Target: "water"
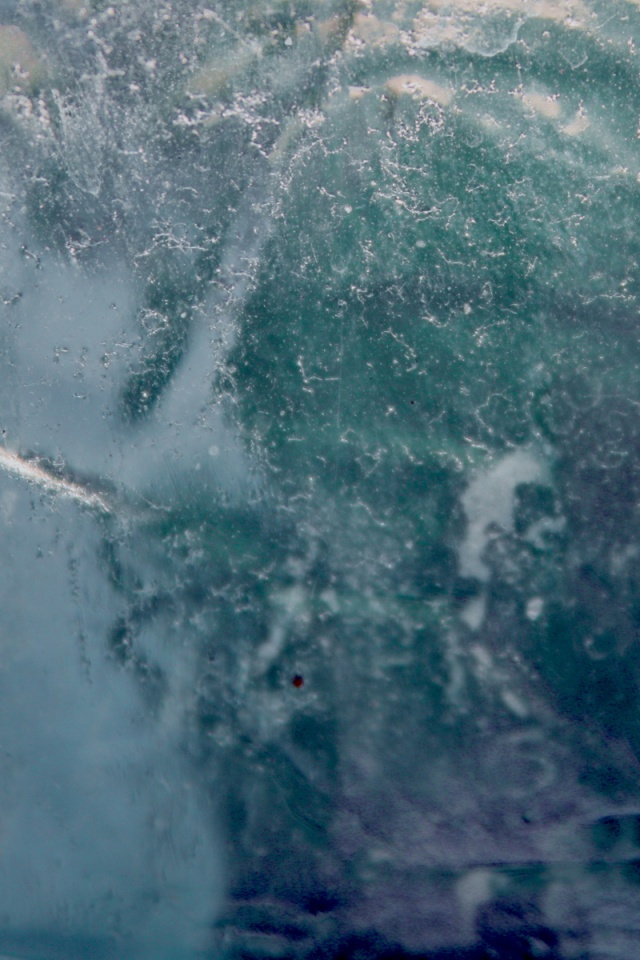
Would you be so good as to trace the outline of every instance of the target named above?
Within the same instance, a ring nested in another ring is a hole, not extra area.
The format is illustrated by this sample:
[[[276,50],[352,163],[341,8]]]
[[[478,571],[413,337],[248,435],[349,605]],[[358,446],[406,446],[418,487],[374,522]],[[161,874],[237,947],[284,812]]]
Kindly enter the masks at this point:
[[[0,665],[0,953],[6,957],[207,960],[416,956],[633,960],[637,956],[640,805],[638,701],[640,619],[637,222],[640,205],[638,3],[626,2],[404,2],[216,3],[79,0],[0,3],[0,249],[2,652]]]

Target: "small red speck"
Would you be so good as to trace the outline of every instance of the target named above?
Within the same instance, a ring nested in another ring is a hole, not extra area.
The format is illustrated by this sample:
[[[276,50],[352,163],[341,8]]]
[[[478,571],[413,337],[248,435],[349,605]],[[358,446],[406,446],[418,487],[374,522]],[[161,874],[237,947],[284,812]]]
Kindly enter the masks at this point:
[[[292,685],[297,688],[301,688],[304,684],[304,680],[303,676],[299,674],[295,674],[292,679]]]

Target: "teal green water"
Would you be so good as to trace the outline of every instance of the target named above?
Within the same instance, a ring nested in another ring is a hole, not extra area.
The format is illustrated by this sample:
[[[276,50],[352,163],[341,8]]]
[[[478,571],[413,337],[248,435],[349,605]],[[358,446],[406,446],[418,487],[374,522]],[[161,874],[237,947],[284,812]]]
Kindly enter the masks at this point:
[[[640,596],[639,244],[640,182],[640,7],[632,2],[340,3],[61,2],[48,6],[0,3],[1,261],[3,444],[24,462],[0,458],[6,648],[0,674],[0,731],[13,750],[0,764],[0,811],[8,844],[0,869],[0,951],[15,958],[96,955],[141,959],[411,957],[635,959],[638,941]],[[97,491],[109,508],[97,516],[85,497]]]

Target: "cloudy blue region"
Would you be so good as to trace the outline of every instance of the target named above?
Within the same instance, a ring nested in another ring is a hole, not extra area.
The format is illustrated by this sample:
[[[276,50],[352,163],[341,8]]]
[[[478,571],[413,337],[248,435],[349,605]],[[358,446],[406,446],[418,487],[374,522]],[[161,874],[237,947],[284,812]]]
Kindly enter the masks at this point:
[[[640,546],[639,219],[640,8],[632,2],[579,2],[397,3],[153,0],[4,0],[0,5],[0,356],[0,549],[3,563],[0,674],[0,957],[30,960],[325,960],[378,958],[635,960],[640,939]]]

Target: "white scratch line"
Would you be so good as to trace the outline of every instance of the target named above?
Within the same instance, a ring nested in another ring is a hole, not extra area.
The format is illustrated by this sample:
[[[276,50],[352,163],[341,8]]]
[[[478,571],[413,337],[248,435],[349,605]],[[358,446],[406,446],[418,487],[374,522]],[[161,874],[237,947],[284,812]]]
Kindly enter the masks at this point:
[[[87,506],[98,509],[107,513],[111,512],[108,503],[98,494],[89,492],[79,484],[56,477],[32,461],[26,460],[0,446],[0,468],[55,494],[73,499]]]

